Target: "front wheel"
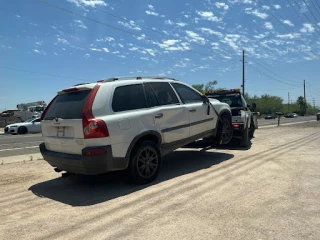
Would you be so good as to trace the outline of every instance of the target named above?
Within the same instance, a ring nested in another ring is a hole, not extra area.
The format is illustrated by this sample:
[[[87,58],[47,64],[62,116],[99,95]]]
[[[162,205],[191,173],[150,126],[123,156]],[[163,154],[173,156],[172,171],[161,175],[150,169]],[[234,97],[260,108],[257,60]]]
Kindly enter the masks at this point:
[[[138,144],[134,151],[132,155],[128,169],[129,175],[131,179],[134,183],[139,184],[146,184],[152,182],[157,176],[159,172],[161,164],[161,155],[158,146],[152,141],[147,140]]]
[[[29,131],[28,130],[26,127],[22,126],[23,127],[19,127],[17,132],[19,133],[17,134],[25,134]]]

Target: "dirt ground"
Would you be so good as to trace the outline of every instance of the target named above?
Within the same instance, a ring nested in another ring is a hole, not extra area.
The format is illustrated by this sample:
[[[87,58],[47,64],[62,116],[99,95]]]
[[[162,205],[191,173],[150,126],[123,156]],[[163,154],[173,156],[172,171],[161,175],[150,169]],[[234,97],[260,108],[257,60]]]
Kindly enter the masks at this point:
[[[246,150],[232,146],[227,149],[207,147],[205,143],[201,141],[190,147],[179,149],[165,158],[158,180],[154,184],[143,186],[134,186],[123,181],[120,173],[114,173],[96,177],[72,176],[68,178],[62,178],[44,161],[40,160],[21,163],[0,165],[0,239],[218,239],[320,239],[320,122],[305,124],[262,129],[258,130],[250,148]]]

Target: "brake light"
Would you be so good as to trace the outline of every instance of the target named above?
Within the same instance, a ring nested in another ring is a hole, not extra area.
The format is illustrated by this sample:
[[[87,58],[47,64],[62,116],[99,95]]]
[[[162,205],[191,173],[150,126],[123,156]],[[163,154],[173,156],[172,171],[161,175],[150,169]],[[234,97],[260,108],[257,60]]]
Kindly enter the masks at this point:
[[[87,156],[102,155],[106,153],[106,150],[104,149],[98,149],[96,150],[91,150],[83,152],[83,155]]]
[[[88,97],[84,106],[82,117],[82,121],[83,127],[84,138],[100,138],[107,137],[109,136],[109,132],[105,122],[104,121],[99,119],[95,119],[92,112],[92,106],[96,95],[101,85],[101,83],[99,83],[93,88]]]
[[[51,101],[47,107],[46,107],[41,115],[40,120],[42,121],[43,120],[46,113],[50,107],[53,102],[54,102],[58,95],[56,95]]]
[[[241,126],[238,124],[233,124],[234,129],[235,128],[239,128]]]

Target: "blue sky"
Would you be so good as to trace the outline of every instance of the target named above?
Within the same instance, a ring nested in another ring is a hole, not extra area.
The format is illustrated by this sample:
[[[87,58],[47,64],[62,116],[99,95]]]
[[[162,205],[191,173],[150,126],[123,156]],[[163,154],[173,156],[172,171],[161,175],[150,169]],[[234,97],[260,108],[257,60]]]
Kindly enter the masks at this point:
[[[13,109],[19,103],[43,100],[48,103],[59,90],[82,82],[90,82],[114,76],[129,75],[164,75],[176,78],[189,84],[205,83],[212,80],[218,80],[218,87],[233,88],[240,87],[242,80],[242,49],[246,54],[246,91],[252,95],[260,95],[266,93],[281,96],[287,103],[289,91],[293,101],[303,93],[303,78],[307,83],[307,101],[311,103],[314,97],[316,105],[320,105],[320,2],[315,0],[272,0],[268,1],[256,0],[226,0],[220,1],[170,0],[65,0],[55,1],[51,0],[41,1],[36,0],[16,1],[1,1],[0,16],[0,110]]]

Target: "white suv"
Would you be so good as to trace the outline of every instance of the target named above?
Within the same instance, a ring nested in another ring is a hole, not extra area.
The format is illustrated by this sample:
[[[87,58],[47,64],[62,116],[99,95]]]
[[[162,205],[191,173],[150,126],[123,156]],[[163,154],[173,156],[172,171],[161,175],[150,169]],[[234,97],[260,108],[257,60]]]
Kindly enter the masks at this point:
[[[202,138],[210,138],[224,144],[228,143],[232,137],[231,111],[229,105],[207,97],[185,84],[176,80],[164,77],[118,77],[87,84],[79,84],[60,91],[47,107],[41,117],[41,126],[44,143],[40,144],[40,150],[45,160],[54,167],[57,172],[63,171],[80,174],[93,175],[118,170],[126,169],[134,182],[141,184],[147,183],[155,179],[159,172],[162,156],[178,148]]]

